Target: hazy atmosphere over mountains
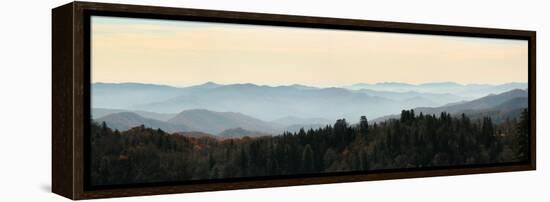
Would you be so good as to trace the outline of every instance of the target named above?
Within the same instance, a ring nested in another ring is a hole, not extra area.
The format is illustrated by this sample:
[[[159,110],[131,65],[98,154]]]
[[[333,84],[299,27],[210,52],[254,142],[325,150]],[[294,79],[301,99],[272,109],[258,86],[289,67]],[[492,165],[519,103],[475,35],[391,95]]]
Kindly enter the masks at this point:
[[[302,85],[272,86],[249,84],[235,84],[225,85],[210,82],[200,85],[185,87],[135,83],[92,83],[92,117],[99,122],[105,121],[112,128],[124,130],[141,125],[173,132],[196,131],[215,135],[222,134],[233,136],[239,131],[247,135],[279,134],[285,131],[296,131],[302,128],[318,128],[342,118],[356,123],[361,115],[379,121],[390,118],[404,109],[413,109],[424,113],[437,114],[443,111],[453,114],[465,113],[471,116],[491,115],[498,121],[500,117],[519,114],[520,110],[527,107],[527,83],[507,83],[499,85],[477,84],[464,85],[450,82],[418,84],[394,83],[358,84],[340,87],[322,88]]]

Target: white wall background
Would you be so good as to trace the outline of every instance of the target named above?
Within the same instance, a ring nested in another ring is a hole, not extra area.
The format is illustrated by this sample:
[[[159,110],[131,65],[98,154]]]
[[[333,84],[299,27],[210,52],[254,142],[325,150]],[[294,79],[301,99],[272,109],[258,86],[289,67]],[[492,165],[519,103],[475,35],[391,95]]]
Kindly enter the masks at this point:
[[[550,200],[550,163],[546,154],[550,153],[550,146],[547,142],[550,129],[547,124],[550,120],[549,110],[550,96],[546,87],[550,85],[549,65],[550,41],[547,37],[550,33],[549,12],[545,1],[528,0],[518,1],[496,0],[484,1],[468,0],[452,1],[426,0],[378,0],[374,1],[354,0],[309,1],[305,0],[189,0],[176,1],[161,0],[112,0],[107,2],[255,12],[393,21],[536,30],[538,35],[537,68],[537,119],[538,171],[398,180],[322,185],[201,193],[110,199],[105,201],[173,201],[177,200],[194,201],[277,201],[364,201],[368,200],[379,201],[544,201]],[[62,197],[50,193],[51,183],[51,14],[51,8],[67,3],[63,0],[4,1],[0,13],[0,120],[1,125],[0,140],[0,201],[63,201]]]

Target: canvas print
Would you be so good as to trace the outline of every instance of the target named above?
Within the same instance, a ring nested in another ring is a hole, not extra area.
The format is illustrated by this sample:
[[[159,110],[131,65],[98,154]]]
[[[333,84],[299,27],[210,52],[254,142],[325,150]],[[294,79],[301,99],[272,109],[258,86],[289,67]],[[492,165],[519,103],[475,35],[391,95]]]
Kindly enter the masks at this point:
[[[91,186],[141,184],[171,182],[193,182],[207,180],[244,179],[257,177],[290,176],[357,172],[364,173],[404,169],[424,169],[492,165],[529,161],[528,70],[528,40],[520,40],[381,32],[171,20],[92,16],[90,39],[91,112],[89,132],[90,150],[89,172]]]

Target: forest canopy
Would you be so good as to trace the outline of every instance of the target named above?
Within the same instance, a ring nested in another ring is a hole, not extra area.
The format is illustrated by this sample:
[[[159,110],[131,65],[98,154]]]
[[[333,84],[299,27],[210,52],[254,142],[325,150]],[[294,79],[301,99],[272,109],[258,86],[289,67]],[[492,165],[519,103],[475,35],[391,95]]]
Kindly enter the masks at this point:
[[[400,117],[377,123],[369,123],[365,116],[360,117],[358,124],[350,124],[346,119],[339,119],[334,124],[314,129],[303,129],[293,133],[288,132],[275,136],[228,138],[224,139],[213,137],[194,137],[141,126],[124,131],[112,130],[105,122],[99,123],[91,122],[90,139],[91,145],[90,172],[92,185],[107,185],[164,182],[266,176],[337,172],[382,170],[389,169],[473,165],[512,162],[523,162],[529,159],[529,128],[528,113],[525,108],[518,119],[509,119],[496,125],[488,116],[478,119],[471,119],[464,115],[454,116],[444,112],[437,115],[417,114],[412,110],[402,110]]]

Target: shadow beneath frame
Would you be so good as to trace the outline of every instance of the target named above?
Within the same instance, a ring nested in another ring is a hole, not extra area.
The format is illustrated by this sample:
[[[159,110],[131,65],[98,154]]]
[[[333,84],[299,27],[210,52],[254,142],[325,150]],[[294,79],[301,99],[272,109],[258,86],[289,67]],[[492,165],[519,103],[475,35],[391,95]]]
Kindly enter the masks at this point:
[[[43,192],[47,192],[49,193],[53,191],[51,190],[52,188],[50,184],[41,184],[40,186],[40,190],[45,191]]]

